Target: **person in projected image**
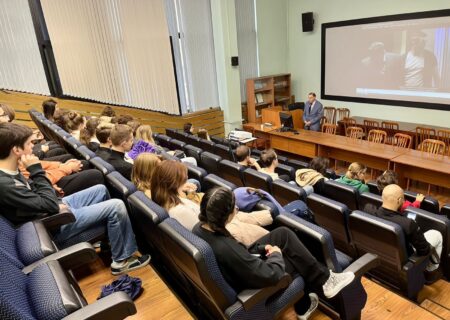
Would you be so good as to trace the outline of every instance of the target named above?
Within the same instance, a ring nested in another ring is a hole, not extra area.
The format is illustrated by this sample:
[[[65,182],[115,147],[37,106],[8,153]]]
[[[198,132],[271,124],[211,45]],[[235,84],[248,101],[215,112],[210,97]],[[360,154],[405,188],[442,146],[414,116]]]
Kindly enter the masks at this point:
[[[426,34],[421,31],[413,31],[409,37],[409,49],[404,58],[404,86],[410,88],[419,88],[423,87],[430,88],[438,88],[440,84],[440,78],[437,64],[437,60],[433,52],[426,49]]]

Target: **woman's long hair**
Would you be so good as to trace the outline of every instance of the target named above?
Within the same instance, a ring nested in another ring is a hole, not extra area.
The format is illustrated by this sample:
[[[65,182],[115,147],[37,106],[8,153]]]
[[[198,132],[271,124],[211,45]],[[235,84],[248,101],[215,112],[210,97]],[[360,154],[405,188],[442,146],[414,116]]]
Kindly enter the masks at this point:
[[[169,160],[165,160],[155,170],[152,176],[151,183],[151,196],[153,201],[167,210],[181,203],[178,192],[180,187],[187,182],[187,169],[185,165],[180,162]]]
[[[88,145],[89,144],[91,140],[95,135],[97,127],[99,124],[99,119],[95,117],[90,119],[86,122],[86,125],[80,133],[80,142],[84,144],[84,145]]]
[[[161,162],[160,158],[156,155],[152,153],[145,152],[138,155],[134,162],[131,178],[132,182],[136,185],[137,189],[144,192],[151,190],[151,181],[153,174]]]
[[[365,173],[367,169],[367,168],[364,164],[357,162],[353,162],[355,163],[350,164],[346,173],[346,177],[350,179],[359,180],[359,174],[362,173],[366,174]]]
[[[150,125],[142,125],[138,127],[135,134],[135,139],[138,140],[142,140],[154,145],[156,143],[155,142],[152,135],[152,130]]]
[[[233,192],[223,187],[217,187],[219,188],[210,189],[203,197],[200,206],[200,210],[199,219],[202,223],[206,223],[213,231],[227,237],[231,236],[229,232],[226,228],[227,220],[228,222],[230,215],[235,211],[235,198]]]

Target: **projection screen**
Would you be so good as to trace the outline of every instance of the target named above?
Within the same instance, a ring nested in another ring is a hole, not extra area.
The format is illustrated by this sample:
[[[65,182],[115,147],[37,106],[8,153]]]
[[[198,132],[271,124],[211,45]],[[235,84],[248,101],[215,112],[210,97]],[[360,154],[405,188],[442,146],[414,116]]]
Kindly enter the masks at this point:
[[[322,24],[322,62],[321,95],[323,99],[394,105],[434,109],[450,110],[450,10],[435,11],[370,18]]]

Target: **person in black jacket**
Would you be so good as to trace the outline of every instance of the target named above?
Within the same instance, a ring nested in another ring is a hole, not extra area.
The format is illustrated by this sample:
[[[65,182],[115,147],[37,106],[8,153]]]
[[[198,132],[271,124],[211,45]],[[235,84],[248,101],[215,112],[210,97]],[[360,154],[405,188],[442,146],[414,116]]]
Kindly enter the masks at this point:
[[[442,251],[443,241],[442,234],[435,230],[430,230],[424,233],[414,219],[411,219],[404,215],[399,211],[405,201],[403,189],[396,184],[392,184],[387,186],[383,189],[382,196],[383,203],[376,213],[378,217],[388,220],[397,224],[401,227],[405,235],[407,243],[410,246],[409,251],[410,255],[414,252],[420,256],[428,255],[432,249],[431,260],[426,269],[425,274],[426,278],[429,283],[436,281],[441,275],[441,271],[439,267],[439,262]]]
[[[133,254],[137,251],[137,246],[125,205],[121,200],[111,199],[105,186],[100,184],[60,199],[56,195],[51,183],[47,178],[38,158],[32,154],[34,134],[32,130],[26,126],[10,123],[1,123],[0,128],[0,200],[1,214],[13,224],[18,225],[48,215],[56,214],[62,209],[69,209],[75,217],[75,222],[63,225],[54,236],[55,241],[63,241],[74,237],[91,228],[103,225],[107,228],[108,237],[110,242],[113,261],[111,265],[111,274],[116,275],[142,267],[148,264],[150,260],[149,254],[138,257]],[[31,183],[30,184],[18,170],[19,161],[30,174]]]
[[[121,124],[116,124],[111,131],[110,136],[112,147],[110,154],[104,160],[112,165],[117,171],[123,175],[126,179],[131,180],[131,176],[133,165],[125,160],[125,153],[131,150],[133,143],[133,135],[132,128],[127,125]]]
[[[235,241],[225,227],[233,218],[237,211],[234,193],[226,188],[221,188],[210,189],[204,196],[201,202],[199,218],[200,222],[194,227],[193,232],[198,236],[208,242],[214,253],[221,271],[226,281],[238,292],[247,289],[263,288],[269,286],[275,285],[286,272],[293,276],[300,275],[311,290],[322,290],[327,298],[332,298],[354,280],[354,274],[350,272],[337,274],[328,269],[316,260],[297,237],[294,232],[285,227],[277,228],[258,240],[248,249]],[[306,319],[317,307],[318,299],[316,294],[310,295],[311,305],[306,314],[302,316]]]

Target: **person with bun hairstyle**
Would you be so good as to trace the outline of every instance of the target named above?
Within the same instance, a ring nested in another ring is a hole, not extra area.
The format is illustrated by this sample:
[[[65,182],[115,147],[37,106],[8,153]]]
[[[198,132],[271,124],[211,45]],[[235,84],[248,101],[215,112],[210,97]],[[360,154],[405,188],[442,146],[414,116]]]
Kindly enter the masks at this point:
[[[80,136],[81,130],[85,128],[86,121],[85,117],[79,113],[74,111],[70,111],[68,112],[64,112],[55,119],[55,123],[63,129],[69,133],[78,140],[80,140]]]
[[[199,222],[193,227],[193,233],[200,237],[210,245],[214,253],[221,272],[225,279],[235,291],[239,292],[246,289],[257,289],[275,285],[285,273],[289,273],[293,278],[300,274],[304,280],[308,289],[312,291],[318,291],[323,290],[325,297],[332,298],[353,281],[355,275],[351,272],[335,273],[319,262],[315,258],[301,242],[293,231],[285,227],[279,227],[269,232],[247,248],[238,243],[230,233],[227,227],[237,214],[238,210],[235,205],[235,198],[233,192],[223,187],[208,190],[203,198],[200,207]],[[318,306],[318,295],[310,292],[309,297],[311,301],[308,309],[301,319],[307,319]],[[301,314],[305,310],[297,310],[301,307],[296,305],[296,311]]]
[[[369,192],[369,188],[365,183],[365,175],[368,168],[363,164],[358,162],[354,162],[349,166],[347,171],[345,175],[334,181],[351,186],[358,189],[359,193]]]

